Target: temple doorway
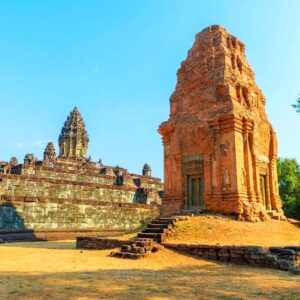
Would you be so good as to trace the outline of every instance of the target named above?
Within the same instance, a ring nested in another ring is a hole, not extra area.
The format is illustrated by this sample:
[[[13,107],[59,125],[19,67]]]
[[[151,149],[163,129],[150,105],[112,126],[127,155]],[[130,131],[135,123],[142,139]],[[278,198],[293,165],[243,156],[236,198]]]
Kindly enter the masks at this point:
[[[187,190],[188,194],[187,209],[191,211],[202,210],[204,207],[204,205],[203,180],[201,176],[188,176],[188,181],[187,179],[188,185]]]
[[[267,196],[266,187],[266,175],[260,175],[260,190],[263,203],[263,205],[267,208],[265,209],[270,209]]]
[[[201,155],[196,155],[186,156],[182,158],[182,170],[183,174],[184,206],[183,211],[197,213],[201,211],[205,208],[204,199],[204,156],[200,154]]]

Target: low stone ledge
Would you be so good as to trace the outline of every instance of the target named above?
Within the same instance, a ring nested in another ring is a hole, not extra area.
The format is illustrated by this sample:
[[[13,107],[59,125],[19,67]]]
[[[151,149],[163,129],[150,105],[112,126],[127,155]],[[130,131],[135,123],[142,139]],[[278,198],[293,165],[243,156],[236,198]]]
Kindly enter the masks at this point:
[[[137,188],[132,186],[128,186],[122,185],[122,186],[106,184],[102,183],[84,181],[76,180],[72,180],[60,178],[45,177],[34,175],[26,175],[4,174],[0,174],[0,179],[11,180],[24,180],[32,182],[41,183],[45,183],[67,185],[78,186],[94,188],[100,188],[112,190],[116,190],[129,191],[135,192]]]
[[[117,207],[134,209],[136,208],[140,208],[152,210],[158,210],[161,205],[155,204],[133,203],[121,202],[105,201],[94,199],[82,199],[66,198],[48,197],[42,196],[34,197],[10,195],[2,194],[4,195],[0,195],[0,205],[4,201],[6,206],[11,205],[12,207],[15,202],[28,203],[34,202],[45,203],[73,204],[95,205],[102,206],[109,206],[117,208]]]
[[[10,230],[12,231],[4,230],[0,230],[0,239],[6,242],[16,242],[39,241],[45,241],[66,240],[75,239],[78,237],[97,237],[102,236],[103,238],[109,236],[118,236],[126,231],[124,230],[102,230],[97,229],[93,230],[86,229],[82,229],[76,229],[72,230],[68,229],[62,229],[30,230]]]
[[[93,237],[78,237],[76,241],[76,248],[81,249],[90,249],[101,250],[119,248],[123,246],[124,245],[130,245],[130,241],[114,239],[109,239]]]
[[[163,245],[167,248],[188,254],[210,259],[234,263],[261,267],[274,268],[284,270],[294,270],[293,273],[297,274],[296,270],[300,269],[300,246],[274,247],[246,246],[230,246],[212,245],[190,244],[182,244],[164,243]]]

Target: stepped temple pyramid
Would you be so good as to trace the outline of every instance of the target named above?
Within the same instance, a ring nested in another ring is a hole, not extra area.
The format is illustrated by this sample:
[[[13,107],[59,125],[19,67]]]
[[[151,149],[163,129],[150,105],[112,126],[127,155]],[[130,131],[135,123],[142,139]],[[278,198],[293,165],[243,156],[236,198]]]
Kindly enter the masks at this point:
[[[211,26],[199,33],[196,37],[193,47],[189,50],[186,60],[182,63],[177,75],[177,84],[175,90],[170,99],[170,118],[159,126],[159,132],[162,136],[164,148],[164,194],[162,204],[162,213],[168,216],[180,211],[195,211],[204,210],[236,215],[242,220],[264,220],[270,216],[284,219],[281,202],[279,197],[276,167],[277,153],[277,142],[276,135],[267,117],[265,110],[266,99],[255,82],[253,71],[246,59],[244,44],[220,26]]]
[[[59,137],[59,153],[57,157],[53,142],[48,143],[44,152],[43,160],[37,160],[33,154],[25,154],[24,163],[20,164],[14,156],[9,162],[0,161],[0,230],[14,230],[26,232],[33,229],[37,236],[53,235],[61,238],[72,233],[89,232],[89,235],[98,233],[102,231],[133,229],[158,216],[163,186],[160,179],[151,176],[151,167],[146,163],[142,170],[142,175],[131,174],[125,169],[118,166],[112,167],[103,165],[101,161],[93,162],[90,157],[86,156],[89,140],[84,122],[78,109],[74,108],[64,124]]]

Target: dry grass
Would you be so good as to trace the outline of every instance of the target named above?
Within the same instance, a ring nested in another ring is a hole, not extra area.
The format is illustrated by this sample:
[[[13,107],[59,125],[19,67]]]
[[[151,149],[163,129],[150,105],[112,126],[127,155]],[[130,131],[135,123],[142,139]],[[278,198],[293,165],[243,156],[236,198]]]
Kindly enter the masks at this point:
[[[74,241],[65,241],[61,242],[46,242],[6,244],[0,246],[0,299],[165,299],[300,299],[300,277],[282,271],[251,268],[205,261],[166,250],[151,255],[144,259],[136,261],[113,258],[108,256],[111,251],[80,251],[74,249]]]
[[[191,243],[208,244],[235,245],[259,245],[263,246],[300,245],[300,228],[287,222],[272,220],[265,222],[252,223],[248,222],[242,222],[231,219],[227,217],[208,215],[201,216],[196,216],[191,218],[187,221],[178,222],[176,225],[176,232],[170,241],[178,243],[185,242]]]

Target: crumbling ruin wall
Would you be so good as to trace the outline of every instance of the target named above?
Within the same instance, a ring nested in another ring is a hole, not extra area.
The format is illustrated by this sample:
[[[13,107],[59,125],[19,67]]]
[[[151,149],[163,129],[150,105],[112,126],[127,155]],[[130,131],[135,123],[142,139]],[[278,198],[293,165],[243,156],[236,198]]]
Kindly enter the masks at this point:
[[[190,244],[180,244],[164,243],[165,247],[188,254],[197,256],[209,259],[216,260],[238,264],[279,269],[287,271],[288,270],[293,270],[296,272],[300,271],[300,246],[276,247],[246,246],[232,246],[212,245]]]

